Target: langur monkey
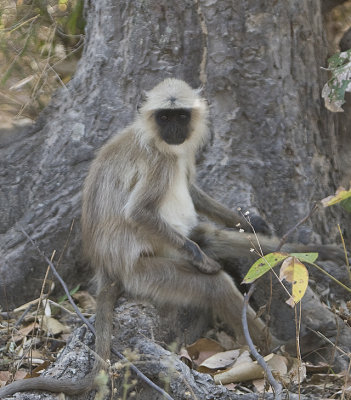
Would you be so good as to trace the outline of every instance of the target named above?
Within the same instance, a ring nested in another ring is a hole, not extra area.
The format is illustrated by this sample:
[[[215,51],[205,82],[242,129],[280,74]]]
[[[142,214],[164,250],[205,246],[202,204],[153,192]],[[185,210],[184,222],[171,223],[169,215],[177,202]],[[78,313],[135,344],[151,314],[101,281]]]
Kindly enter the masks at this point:
[[[228,274],[222,270],[219,261],[229,258],[248,256],[251,245],[246,236],[236,230],[225,230],[198,221],[198,212],[226,227],[235,228],[239,223],[245,230],[249,225],[242,216],[224,207],[203,192],[195,183],[195,154],[208,137],[208,108],[204,99],[184,81],[176,79],[166,79],[149,92],[134,122],[122,132],[112,137],[101,149],[92,164],[83,188],[82,227],[84,252],[95,271],[98,288],[96,323],[96,352],[104,361],[110,357],[113,305],[123,291],[132,298],[149,300],[157,304],[191,305],[212,309],[215,314],[232,328],[238,340],[243,340],[241,317],[243,297]],[[93,377],[102,366],[101,361],[96,361],[93,372],[81,382],[63,381],[45,377],[19,381],[0,389],[0,398],[18,391],[36,389],[73,394],[82,392],[93,388]],[[265,337],[264,324],[250,307],[248,313],[248,323],[254,342],[259,345],[263,345]],[[262,235],[258,238],[264,252],[274,251],[279,242],[275,239]]]

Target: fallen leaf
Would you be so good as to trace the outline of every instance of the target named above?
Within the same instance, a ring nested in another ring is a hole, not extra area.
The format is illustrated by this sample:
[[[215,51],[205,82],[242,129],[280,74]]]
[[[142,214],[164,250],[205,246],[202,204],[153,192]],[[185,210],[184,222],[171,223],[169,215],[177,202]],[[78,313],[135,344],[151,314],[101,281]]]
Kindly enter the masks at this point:
[[[231,383],[229,384],[224,385],[224,387],[230,391],[235,391],[237,387],[237,384]]]
[[[50,362],[48,361],[44,361],[43,363],[39,365],[31,371],[33,372],[31,373],[26,373],[26,376],[25,374],[24,379],[30,378],[33,377],[37,377],[41,375],[40,372],[46,369],[50,364]]]
[[[42,299],[38,298],[36,299],[24,304],[17,308],[13,310],[14,313],[24,311],[30,306],[36,305],[36,304]],[[44,299],[47,296],[43,296]]]
[[[19,380],[24,379],[24,378],[26,375],[26,371],[21,370],[17,370],[13,378],[13,374],[8,371],[0,371],[0,387],[5,386],[5,384],[9,383],[11,379],[15,380]]]
[[[17,370],[15,374],[14,379],[15,381],[24,379],[27,373],[26,371],[22,370]]]
[[[0,381],[1,387],[5,385],[11,377],[13,375],[8,371],[0,371]]]
[[[61,333],[68,333],[70,330],[70,328],[64,325],[53,317],[49,317],[45,316],[43,318],[43,328],[46,333],[53,335],[57,335]]]
[[[214,375],[214,380],[216,384],[224,384],[240,382],[262,378],[264,377],[264,372],[261,366],[256,363],[252,361],[253,362],[249,362],[238,364],[240,365],[235,365],[231,368],[227,370],[220,373]]]
[[[192,369],[193,367],[193,362],[187,350],[183,347],[182,347],[180,351],[179,357],[181,361],[185,364],[190,368]]]
[[[49,302],[45,302],[44,309],[44,314],[46,317],[50,317],[52,316],[51,307]]]
[[[298,384],[303,382],[304,380],[305,382],[307,372],[306,371],[306,365],[296,358],[290,357],[288,357],[288,371],[287,375],[288,381],[286,381],[287,384],[290,383]]]
[[[195,365],[199,366],[202,362],[216,353],[221,352],[225,350],[219,343],[211,339],[201,338],[194,343],[190,345],[186,348],[189,354]]]
[[[89,292],[85,291],[80,291],[76,293],[71,296],[79,303],[79,305],[83,310],[95,312],[96,308],[96,303],[95,299],[91,296]]]
[[[316,365],[306,362],[306,370],[307,372],[318,373],[327,372],[330,368],[330,364],[321,362]]]
[[[216,384],[224,384],[242,382],[252,380],[252,381],[264,378],[264,370],[257,362],[250,359],[245,355],[244,363],[238,357],[238,361],[231,368],[219,373],[214,375],[214,379]],[[287,372],[287,366],[288,362],[286,357],[274,354],[270,354],[263,358],[268,365],[274,375],[278,377],[285,376]]]
[[[313,384],[324,384],[334,382],[344,382],[345,378],[345,375],[340,373],[338,374],[315,374],[311,376],[310,383]]]
[[[245,349],[246,350],[243,350],[238,358],[235,363],[235,365],[238,365],[242,363],[248,362],[252,362],[252,361],[249,350]]]
[[[200,368],[203,367],[214,370],[219,370],[217,369],[225,368],[232,364],[237,360],[240,355],[240,350],[229,350],[231,351],[219,352],[217,353],[203,361],[200,365],[198,370],[201,372]]]
[[[36,322],[34,322],[18,330],[12,339],[15,342],[17,342],[21,340],[34,330],[34,329],[39,328],[39,324]]]
[[[265,392],[272,393],[272,389],[269,384],[268,386],[267,383],[266,379],[257,379],[252,382],[255,387],[255,388],[258,393],[263,393]]]
[[[272,357],[266,361],[271,370],[273,374],[278,374],[282,376],[287,374],[288,370],[288,361],[286,357],[284,356],[279,355],[275,354],[272,354]]]

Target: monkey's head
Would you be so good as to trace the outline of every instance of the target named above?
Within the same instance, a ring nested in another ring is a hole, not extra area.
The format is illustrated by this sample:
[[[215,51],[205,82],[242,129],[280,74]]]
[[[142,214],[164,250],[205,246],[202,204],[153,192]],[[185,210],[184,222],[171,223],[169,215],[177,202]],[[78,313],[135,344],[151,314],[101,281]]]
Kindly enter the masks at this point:
[[[207,136],[207,131],[208,109],[205,101],[200,95],[198,90],[194,90],[185,82],[181,80],[171,78],[163,81],[150,91],[146,93],[146,101],[140,109],[139,122],[139,133],[143,127],[142,140],[153,140],[162,151],[174,152],[178,153],[185,149],[191,148],[195,150],[203,143]]]

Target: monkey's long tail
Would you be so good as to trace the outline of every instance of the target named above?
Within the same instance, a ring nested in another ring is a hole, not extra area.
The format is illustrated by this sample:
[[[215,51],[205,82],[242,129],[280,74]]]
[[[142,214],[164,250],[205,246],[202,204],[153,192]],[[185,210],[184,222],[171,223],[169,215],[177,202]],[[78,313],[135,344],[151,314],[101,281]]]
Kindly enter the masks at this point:
[[[55,378],[45,377],[40,377],[21,380],[14,382],[0,389],[0,399],[13,395],[17,392],[37,390],[43,390],[58,393],[62,392],[68,395],[72,395],[79,394],[94,388],[94,378],[90,374],[78,382],[72,382],[72,380],[67,379],[63,380],[59,380]]]

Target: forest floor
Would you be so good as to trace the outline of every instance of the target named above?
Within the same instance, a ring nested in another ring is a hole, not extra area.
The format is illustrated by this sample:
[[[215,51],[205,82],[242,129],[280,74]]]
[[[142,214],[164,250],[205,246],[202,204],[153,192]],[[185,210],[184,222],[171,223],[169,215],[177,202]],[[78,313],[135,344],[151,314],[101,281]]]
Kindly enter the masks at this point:
[[[66,297],[52,300],[50,296],[43,295],[41,299],[36,299],[9,312],[0,312],[0,387],[12,381],[38,376],[55,361],[69,339],[74,329],[82,324]],[[179,358],[189,367],[201,372],[210,374],[216,383],[225,385],[229,390],[239,394],[256,393],[261,395],[271,391],[263,372],[251,357],[247,346],[238,346],[228,334],[223,331],[212,329],[194,343],[181,348],[178,354]],[[280,349],[276,354],[269,354],[265,358],[276,379],[280,381],[284,387],[293,393],[298,393],[320,399],[344,399],[351,398],[351,381],[349,371],[333,372],[333,366],[327,363],[321,363],[314,365],[299,360],[291,356]],[[88,292],[81,290],[77,287],[71,294],[84,316],[89,317],[94,314],[96,305],[94,299]]]

